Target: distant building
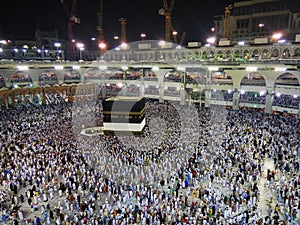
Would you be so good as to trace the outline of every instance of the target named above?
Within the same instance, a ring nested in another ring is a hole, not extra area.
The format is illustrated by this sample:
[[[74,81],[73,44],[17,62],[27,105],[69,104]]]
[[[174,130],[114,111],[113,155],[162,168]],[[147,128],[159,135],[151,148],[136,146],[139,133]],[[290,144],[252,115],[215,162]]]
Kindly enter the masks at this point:
[[[218,15],[214,16],[214,21],[215,27],[214,31],[217,38],[229,39],[234,43],[243,40],[251,42],[256,38],[267,37],[269,41],[272,41],[272,35],[276,32],[281,32],[284,39],[292,41],[295,40],[295,35],[300,33],[300,1],[290,0],[249,0],[235,3],[226,7],[225,10],[224,15]]]
[[[59,60],[64,60],[65,58],[66,41],[62,39],[59,39],[56,31],[44,31],[36,30],[35,34],[34,39],[30,40],[11,40],[4,42],[0,43],[0,59],[6,59],[19,60],[17,61],[24,60],[48,60],[52,61]]]

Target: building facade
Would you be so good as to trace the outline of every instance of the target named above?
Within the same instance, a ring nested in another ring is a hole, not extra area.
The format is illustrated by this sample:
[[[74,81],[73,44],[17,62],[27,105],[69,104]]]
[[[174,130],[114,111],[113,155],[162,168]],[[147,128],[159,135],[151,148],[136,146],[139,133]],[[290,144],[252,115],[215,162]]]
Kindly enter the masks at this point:
[[[272,35],[276,32],[282,33],[282,38],[289,40],[294,40],[296,34],[300,32],[300,2],[291,0],[250,0],[246,1],[236,2],[229,6],[225,7],[224,15],[217,15],[214,17],[215,31],[215,35],[219,38],[227,38],[235,43],[242,40],[253,42],[254,39],[260,37],[266,37],[270,43],[272,40]]]

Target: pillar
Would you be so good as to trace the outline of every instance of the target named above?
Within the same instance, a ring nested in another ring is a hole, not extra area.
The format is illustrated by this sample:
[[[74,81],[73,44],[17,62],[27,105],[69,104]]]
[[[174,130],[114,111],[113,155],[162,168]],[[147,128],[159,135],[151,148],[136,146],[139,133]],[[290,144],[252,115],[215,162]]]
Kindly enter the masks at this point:
[[[8,108],[8,95],[4,95],[6,96],[3,96],[4,100],[4,106],[7,110]]]
[[[298,111],[298,118],[300,118],[300,102],[299,100]]]
[[[185,105],[186,93],[185,89],[186,88],[182,87],[180,89],[180,103],[181,105]]]
[[[144,97],[145,91],[145,85],[143,81],[142,84],[140,87],[140,96],[143,97]]]
[[[272,112],[272,105],[274,97],[271,93],[269,93],[266,95],[265,104],[265,113],[271,114]]]
[[[233,94],[233,104],[232,109],[234,110],[238,110],[239,108],[239,102],[240,92],[239,94],[238,90],[235,90]]]
[[[210,107],[211,94],[211,90],[205,90],[205,107]]]
[[[80,83],[85,83],[85,76],[84,78],[85,71],[80,70],[81,74],[80,75]]]
[[[164,77],[167,72],[171,71],[171,69],[160,69],[156,71],[155,72],[158,77],[159,93],[159,102],[164,102]]]
[[[103,99],[107,97],[107,89],[105,81],[104,83],[101,83],[101,94]]]
[[[14,109],[16,106],[15,97],[15,93],[13,92],[11,96],[12,106]]]
[[[164,102],[164,98],[163,100],[164,94],[164,86],[163,85],[159,85],[159,101],[160,103]]]

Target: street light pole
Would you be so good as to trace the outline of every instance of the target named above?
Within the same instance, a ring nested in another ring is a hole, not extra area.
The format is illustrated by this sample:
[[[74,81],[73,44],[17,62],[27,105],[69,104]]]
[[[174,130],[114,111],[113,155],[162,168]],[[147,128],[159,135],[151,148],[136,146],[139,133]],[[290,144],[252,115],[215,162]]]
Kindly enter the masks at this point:
[[[107,45],[103,42],[100,42],[98,45],[98,46],[100,50],[101,59],[103,59],[103,53],[106,49]]]
[[[118,40],[119,40],[119,36],[114,36],[115,46],[116,47],[119,45]]]
[[[262,28],[265,26],[263,25],[265,24],[261,23],[257,26],[259,26],[259,35],[261,38],[262,34],[261,36],[262,30]]]
[[[84,44],[82,43],[77,43],[77,47],[79,50],[80,61],[81,59],[82,61],[82,52],[84,49]]]
[[[212,45],[215,43],[216,39],[215,37],[210,37],[206,39],[208,40],[207,41],[209,46],[209,58],[211,58],[212,57],[211,52]]]
[[[57,54],[57,59],[59,60],[60,59],[59,52],[59,47],[61,47],[61,43],[55,42],[57,43],[54,43],[55,48],[56,46]]]
[[[140,37],[141,35],[141,40],[145,40],[146,34],[145,33],[141,33]]]
[[[275,33],[272,35],[272,39],[276,40],[275,41],[275,42],[279,42],[277,41],[282,37],[282,33]]]
[[[215,27],[213,27],[211,28],[212,36],[212,37],[216,38],[216,31]]]
[[[96,38],[95,37],[91,37],[92,45],[93,46],[91,46],[93,51],[95,51],[95,47],[96,49],[95,44]]]

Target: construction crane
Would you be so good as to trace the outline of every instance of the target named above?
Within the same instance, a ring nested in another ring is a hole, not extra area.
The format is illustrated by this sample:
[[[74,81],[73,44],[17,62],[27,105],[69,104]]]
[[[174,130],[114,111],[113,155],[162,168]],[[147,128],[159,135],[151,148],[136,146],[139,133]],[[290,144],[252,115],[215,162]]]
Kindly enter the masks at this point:
[[[70,60],[74,60],[74,56],[73,35],[73,25],[76,23],[80,23],[80,18],[79,18],[75,16],[77,5],[77,0],[71,0],[71,5],[71,9],[69,9],[69,3],[70,1],[67,1],[61,0],[62,5],[63,4],[66,15],[67,15],[68,21],[67,25],[68,29],[69,52],[69,56]]]
[[[230,18],[232,7],[230,4],[229,6],[225,7],[224,25],[223,39],[224,38],[229,38],[229,35],[230,31],[229,33],[230,22]]]
[[[103,0],[99,0],[99,10],[97,14],[98,16],[98,25],[97,29],[99,33],[98,34],[98,46],[100,50],[101,54],[107,49],[107,46],[104,39],[103,24]]]
[[[126,38],[127,40],[126,35],[126,19],[122,17],[122,18],[119,19],[119,21],[121,25],[121,43],[126,43]]]
[[[183,32],[180,40],[179,45],[182,46],[186,35],[186,32]]]
[[[175,0],[171,0],[169,4],[168,4],[167,0],[163,0],[163,9],[162,7],[159,11],[159,15],[161,15],[165,16],[165,41],[170,42],[171,40],[171,35],[173,31],[172,29],[172,25],[171,18],[173,9],[175,4]]]
[[[177,44],[182,45],[185,37],[186,36],[186,32],[183,32],[179,43],[178,42],[178,38],[177,40],[178,33],[174,28],[172,21],[171,24],[171,29],[173,37],[174,43]]]
[[[99,43],[104,42],[104,38],[103,23],[103,0],[99,0],[99,10],[97,14],[98,16],[98,25],[97,29],[99,33],[98,34],[98,39]]]

